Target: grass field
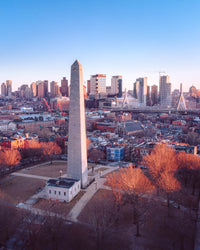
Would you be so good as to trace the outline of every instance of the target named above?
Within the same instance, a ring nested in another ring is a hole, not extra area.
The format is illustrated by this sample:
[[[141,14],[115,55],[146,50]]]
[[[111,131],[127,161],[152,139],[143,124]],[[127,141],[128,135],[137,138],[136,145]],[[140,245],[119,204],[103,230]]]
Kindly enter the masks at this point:
[[[44,187],[46,183],[46,181],[38,179],[29,178],[25,177],[14,177],[14,176],[11,178],[9,178],[0,184],[0,189],[3,194],[4,197],[2,198],[8,202],[15,204],[17,204],[25,201],[37,191],[39,187]]]
[[[141,236],[136,238],[136,225],[134,224],[133,207],[131,204],[125,204],[120,206],[118,224],[117,226],[115,220],[117,213],[115,202],[111,191],[99,189],[97,192],[87,204],[79,216],[78,219],[83,222],[90,224],[99,230],[106,228],[107,231],[101,231],[105,234],[112,230],[116,235],[123,233],[127,234],[131,240],[133,245],[137,245],[137,249],[161,249],[165,250],[176,249],[184,249],[180,248],[183,244],[185,249],[193,249],[195,228],[195,222],[190,213],[185,210],[177,209],[173,207],[168,208],[165,206],[158,200],[149,204],[145,213],[140,222],[140,230]]]
[[[19,172],[27,174],[31,174],[35,175],[44,176],[55,178],[56,178],[60,176],[60,170],[62,170],[62,173],[63,175],[66,174],[67,170],[67,162],[53,162],[53,164],[47,164],[40,166],[36,166],[38,165],[28,168],[24,169],[20,171]],[[93,165],[96,166],[95,164],[89,163],[88,165],[88,169],[91,169]]]
[[[85,191],[80,191],[76,197],[69,203],[64,202],[60,202],[51,200],[39,199],[37,203],[35,204],[34,205],[35,208],[38,208],[44,210],[48,212],[52,212],[64,215],[67,215],[75,204],[77,203],[80,198],[84,195]]]
[[[20,172],[22,173],[35,175],[44,176],[55,178],[59,177],[60,175],[60,170],[62,170],[62,174],[65,174],[67,170],[67,165],[64,161],[63,163],[58,163],[48,164],[40,166],[36,166],[19,171],[20,174]]]
[[[10,175],[0,180],[0,191],[3,195],[3,199],[10,203],[17,204],[21,202],[24,202],[37,192],[38,188],[40,187],[44,187],[47,181],[43,180],[26,177],[16,176],[12,176]],[[35,166],[27,168],[17,172],[17,173],[28,174],[38,176],[40,176],[56,178],[60,176],[60,170],[62,170],[62,172],[63,176],[66,172],[67,168],[67,163],[65,162],[53,162],[53,164],[48,164],[40,166]],[[72,202],[72,207],[75,201],[79,198],[82,193],[82,192],[70,203],[70,207]],[[56,208],[57,210],[57,206],[53,206]],[[66,204],[64,204],[66,209]],[[46,204],[44,201],[45,205],[46,207]],[[61,204],[62,208],[63,204]]]

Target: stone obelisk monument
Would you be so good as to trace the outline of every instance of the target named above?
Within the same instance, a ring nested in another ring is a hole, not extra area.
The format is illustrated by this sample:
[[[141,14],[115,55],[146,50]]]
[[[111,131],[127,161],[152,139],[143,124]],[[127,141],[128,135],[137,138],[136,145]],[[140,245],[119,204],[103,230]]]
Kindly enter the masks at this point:
[[[82,187],[86,186],[88,181],[87,158],[86,136],[85,113],[84,97],[83,88],[83,84],[82,67],[80,63],[76,60],[71,67],[71,75],[70,96],[69,119],[69,126],[68,149],[68,159],[67,174],[67,178],[80,179]]]

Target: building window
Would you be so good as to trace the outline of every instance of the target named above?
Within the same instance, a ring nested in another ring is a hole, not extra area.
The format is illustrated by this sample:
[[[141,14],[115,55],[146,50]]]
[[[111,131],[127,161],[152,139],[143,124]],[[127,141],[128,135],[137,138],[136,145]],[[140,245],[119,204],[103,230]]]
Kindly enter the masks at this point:
[[[55,196],[56,195],[56,191],[54,191]]]
[[[51,194],[51,190],[49,190],[49,194]]]
[[[64,192],[64,196],[66,196],[66,192]]]
[[[59,190],[59,195],[61,195],[61,192]]]

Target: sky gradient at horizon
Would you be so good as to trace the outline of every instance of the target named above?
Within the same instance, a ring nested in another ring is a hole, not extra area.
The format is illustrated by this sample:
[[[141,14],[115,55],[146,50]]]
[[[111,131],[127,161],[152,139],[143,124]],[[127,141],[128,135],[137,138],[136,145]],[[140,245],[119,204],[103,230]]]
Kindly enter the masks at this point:
[[[136,78],[147,76],[149,85],[158,84],[159,71],[165,71],[170,77],[173,89],[178,88],[182,81],[185,92],[192,84],[200,89],[200,47],[199,43],[200,37],[200,0],[194,0],[124,0],[117,1],[109,0],[87,0],[83,1],[53,0],[37,0],[33,1],[21,0],[7,0],[0,3],[0,84],[8,79],[13,80],[13,89],[16,90],[21,84],[29,84],[34,81],[40,80],[59,81],[64,75],[70,80],[70,67],[77,58],[82,65],[84,81],[90,78],[91,74],[102,73],[107,75],[107,85],[110,85],[110,76],[119,74],[123,76],[123,88],[132,89],[132,85]]]

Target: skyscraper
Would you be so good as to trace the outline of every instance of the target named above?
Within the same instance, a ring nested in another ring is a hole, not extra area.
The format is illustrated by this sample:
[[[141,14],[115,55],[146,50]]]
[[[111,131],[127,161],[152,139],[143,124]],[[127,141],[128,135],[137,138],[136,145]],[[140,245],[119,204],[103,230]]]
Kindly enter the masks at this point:
[[[45,98],[45,91],[44,86],[44,82],[40,82],[37,86],[38,88],[38,97],[39,99],[44,98]]]
[[[169,76],[167,75],[162,75],[164,76],[160,76],[159,83],[159,92],[160,104],[163,105],[171,106],[171,83],[169,81]]]
[[[10,96],[12,92],[12,81],[10,80],[6,80],[7,94],[7,96]]]
[[[12,81],[10,80],[6,80],[6,83],[2,83],[1,86],[1,94],[5,96],[11,96],[12,92]]]
[[[111,81],[111,94],[113,95],[117,95],[118,97],[122,97],[122,76],[120,75],[116,75],[118,76],[112,76]]]
[[[44,80],[44,94],[46,98],[48,95],[48,80]]]
[[[6,85],[7,84],[3,83],[1,85],[1,95],[6,96],[7,94],[7,90]]]
[[[90,80],[87,80],[87,94],[89,97],[90,91]]]
[[[147,87],[147,77],[143,77],[145,78],[140,78],[136,79],[136,82],[139,82],[138,91],[138,99],[139,103],[145,105],[146,107],[146,103]]]
[[[31,85],[31,95],[32,97],[36,97],[37,95],[37,85],[34,81]]]
[[[105,96],[106,94],[106,75],[104,74],[95,74],[97,75],[92,75],[90,79],[90,93],[92,96],[93,94],[95,98],[100,98],[98,97]]]
[[[139,85],[139,81],[137,81],[134,83],[133,90],[133,97],[137,99],[138,99]]]
[[[152,106],[158,104],[158,86],[157,85],[153,85],[152,87],[151,85],[151,98]]]
[[[71,67],[71,74],[70,97],[69,123],[68,152],[68,158],[67,177],[70,178],[82,180],[81,181],[82,188],[86,186],[88,181],[87,164],[87,158],[86,137],[85,114],[85,109],[83,91],[83,86],[82,67],[80,63],[76,60]]]
[[[53,80],[50,84],[50,96],[53,97],[57,96],[57,92],[59,91],[57,91],[58,83],[54,81]]]
[[[38,98],[44,98],[48,96],[48,80],[43,80],[45,81],[40,81],[36,82],[38,83],[37,87],[38,91]]]
[[[146,103],[147,106],[151,106],[151,101],[150,90],[150,86],[147,86],[147,90]]]
[[[63,77],[62,81],[61,79],[61,88],[60,89],[62,96],[64,96],[68,97],[69,96],[68,85],[68,79],[67,81],[66,77]]]

